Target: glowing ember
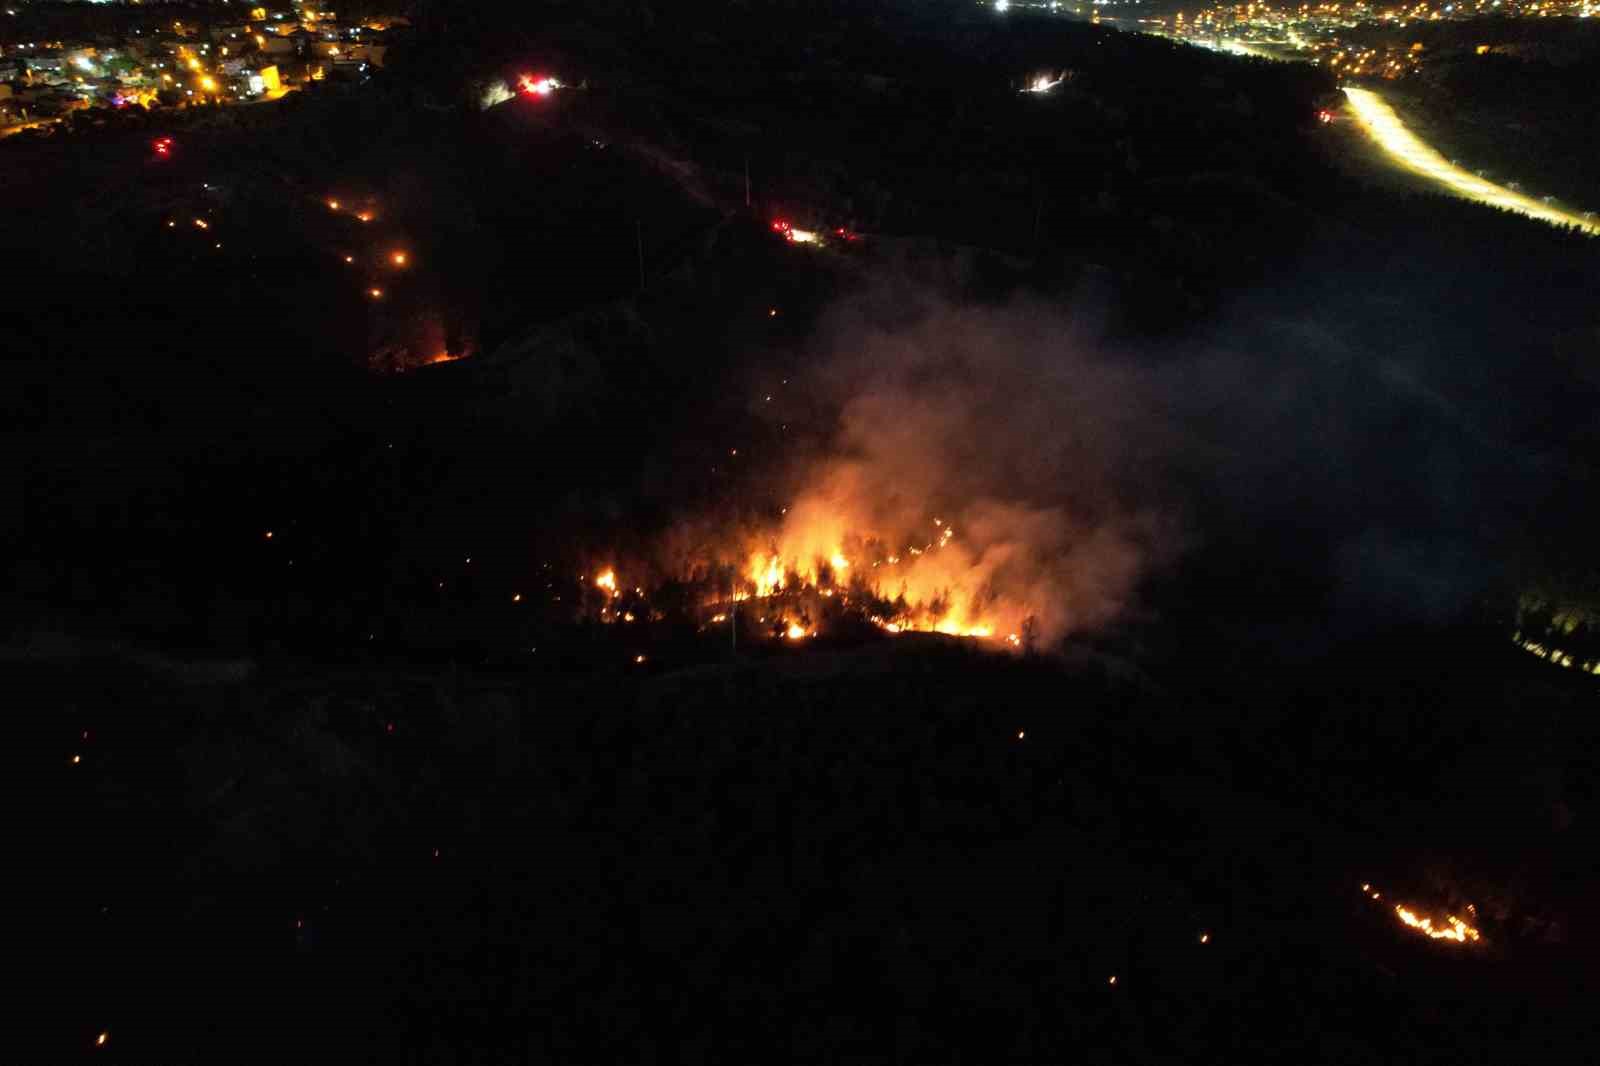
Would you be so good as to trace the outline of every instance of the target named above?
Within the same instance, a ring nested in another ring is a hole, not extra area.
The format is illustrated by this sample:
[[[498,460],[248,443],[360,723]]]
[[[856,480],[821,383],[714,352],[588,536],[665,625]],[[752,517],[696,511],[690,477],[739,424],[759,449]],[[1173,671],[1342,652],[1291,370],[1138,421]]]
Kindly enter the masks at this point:
[[[808,634],[807,630],[802,626],[797,623],[791,623],[787,628],[785,632],[786,637],[791,640],[797,640],[805,638]]]
[[[1445,928],[1436,928],[1432,918],[1420,918],[1412,911],[1402,906],[1396,905],[1395,911],[1401,922],[1435,940],[1447,940],[1455,943],[1480,942],[1481,936],[1477,929],[1469,925],[1452,915],[1445,916],[1444,920]]]
[[[107,1044],[109,1037],[109,1033],[103,1031],[97,1035],[95,1042],[95,1046],[104,1046]]]
[[[612,570],[606,570],[596,577],[595,581],[595,585],[600,588],[605,590],[613,596],[617,594],[616,576]]]

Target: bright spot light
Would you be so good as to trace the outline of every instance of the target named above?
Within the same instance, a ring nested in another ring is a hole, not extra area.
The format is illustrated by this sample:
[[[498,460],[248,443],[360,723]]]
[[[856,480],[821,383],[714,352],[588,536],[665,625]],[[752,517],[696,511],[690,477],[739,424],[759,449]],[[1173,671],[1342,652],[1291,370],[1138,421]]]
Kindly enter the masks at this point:
[[[75,765],[79,764],[81,761],[81,756],[75,753],[71,758],[71,763]]]
[[[1202,933],[1199,938],[1199,943],[1203,945],[1209,942],[1209,933]]]
[[[367,212],[361,212],[356,215],[357,219],[363,223],[370,222],[373,216]]]
[[[405,252],[396,251],[391,256],[391,262],[397,266],[405,266],[409,260]]]
[[[596,586],[606,590],[615,596],[616,592],[616,580],[614,571],[608,569],[596,577],[595,582]]]
[[[1116,975],[1109,976],[1108,984],[1113,986],[1117,984],[1118,979]]]
[[[105,1046],[109,1038],[109,1032],[102,1031],[97,1036],[95,1042],[95,1046]]]
[[[367,290],[369,297],[375,299],[379,299],[383,296],[383,292],[380,288],[374,287]]]
[[[544,77],[536,78],[530,75],[523,75],[519,80],[519,88],[524,94],[536,96],[547,96],[553,91],[562,87],[561,83],[556,79],[551,77]]]
[[[340,207],[340,202],[334,199],[329,199],[327,202],[327,206],[332,210],[338,210]]]
[[[789,640],[797,640],[802,639],[807,636],[807,632],[804,627],[796,623],[791,623],[787,628],[785,635]]]

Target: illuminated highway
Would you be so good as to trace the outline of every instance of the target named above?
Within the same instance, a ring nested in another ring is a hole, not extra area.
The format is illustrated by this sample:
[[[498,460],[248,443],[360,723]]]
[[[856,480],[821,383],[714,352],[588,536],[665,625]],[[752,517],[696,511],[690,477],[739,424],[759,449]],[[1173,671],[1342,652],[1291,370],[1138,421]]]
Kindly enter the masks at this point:
[[[1479,177],[1454,165],[1410,131],[1381,97],[1369,89],[1346,87],[1343,91],[1358,122],[1366,133],[1401,167],[1437,183],[1453,194],[1466,199],[1522,214],[1554,225],[1579,227],[1591,233],[1600,233],[1600,223],[1548,205],[1538,200]]]

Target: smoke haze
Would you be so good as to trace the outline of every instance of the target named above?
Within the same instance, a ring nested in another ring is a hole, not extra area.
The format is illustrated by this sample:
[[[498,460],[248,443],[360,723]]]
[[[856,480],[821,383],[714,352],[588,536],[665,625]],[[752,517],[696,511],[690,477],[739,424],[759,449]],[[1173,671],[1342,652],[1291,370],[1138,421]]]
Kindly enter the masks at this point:
[[[774,560],[810,581],[841,549],[851,569],[821,576],[840,585],[864,578],[877,595],[935,605],[912,627],[1011,634],[1029,618],[1042,643],[1155,611],[1195,611],[1280,629],[1286,642],[1396,624],[1448,621],[1504,575],[1507,550],[1550,478],[1524,450],[1496,439],[1489,409],[1466,406],[1448,391],[1451,367],[1438,349],[1376,352],[1322,327],[1314,315],[1294,319],[1243,310],[1172,347],[1107,344],[1081,314],[1024,299],[1001,306],[953,306],[916,287],[886,284],[829,309],[812,337],[792,391],[806,395],[825,431],[795,445],[773,483],[788,504],[781,516],[718,546],[756,585]],[[870,564],[899,554],[893,572]],[[1146,595],[1153,577],[1164,584],[1159,598]]]

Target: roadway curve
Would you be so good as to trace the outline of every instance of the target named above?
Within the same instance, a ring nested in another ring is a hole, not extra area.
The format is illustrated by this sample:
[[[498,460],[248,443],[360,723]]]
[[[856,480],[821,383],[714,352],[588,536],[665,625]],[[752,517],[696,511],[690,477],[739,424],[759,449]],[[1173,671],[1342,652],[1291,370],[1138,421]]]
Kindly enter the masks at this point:
[[[1456,196],[1537,219],[1557,226],[1576,226],[1589,233],[1600,233],[1600,223],[1551,206],[1516,191],[1481,178],[1454,165],[1410,131],[1382,98],[1369,89],[1346,87],[1342,90],[1358,123],[1398,166],[1433,182]]]

